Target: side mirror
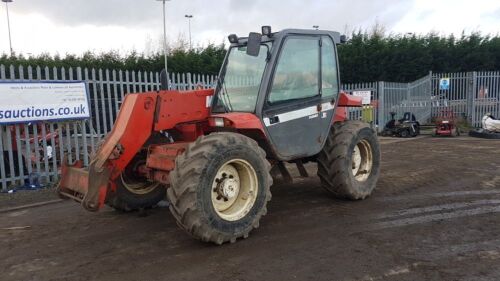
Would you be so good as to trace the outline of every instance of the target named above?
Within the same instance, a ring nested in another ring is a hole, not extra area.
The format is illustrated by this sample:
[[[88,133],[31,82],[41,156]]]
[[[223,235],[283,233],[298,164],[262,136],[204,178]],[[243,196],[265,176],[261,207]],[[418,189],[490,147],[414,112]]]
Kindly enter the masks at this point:
[[[253,32],[249,34],[249,35],[247,43],[247,55],[248,55],[256,57],[259,55],[260,51],[260,47],[262,39],[262,35],[259,33],[255,33]]]
[[[347,42],[347,38],[346,35],[341,35],[340,38],[340,42],[341,44],[345,44]]]

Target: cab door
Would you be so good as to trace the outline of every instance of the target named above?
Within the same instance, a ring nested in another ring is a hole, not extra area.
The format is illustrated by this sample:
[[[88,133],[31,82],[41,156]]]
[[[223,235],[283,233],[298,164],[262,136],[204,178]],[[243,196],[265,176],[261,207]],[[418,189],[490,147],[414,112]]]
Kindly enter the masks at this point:
[[[289,160],[316,154],[321,150],[330,126],[322,126],[320,120],[328,118],[321,113],[327,108],[322,107],[321,86],[321,36],[312,35],[308,36],[291,35],[286,37],[283,41],[273,73],[262,113],[263,123],[270,139],[274,151],[281,160]]]
[[[319,120],[319,126],[322,128],[329,128],[332,124],[335,107],[340,89],[338,65],[336,46],[331,37],[327,36],[321,36],[321,100],[322,110]],[[326,138],[329,132],[326,132],[326,135],[321,136],[322,138]]]

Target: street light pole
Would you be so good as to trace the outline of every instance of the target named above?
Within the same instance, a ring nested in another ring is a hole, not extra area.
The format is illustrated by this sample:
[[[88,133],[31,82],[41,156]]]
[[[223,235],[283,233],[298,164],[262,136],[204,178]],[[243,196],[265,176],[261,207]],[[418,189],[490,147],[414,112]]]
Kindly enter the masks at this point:
[[[11,58],[13,56],[14,52],[13,52],[11,36],[10,21],[8,6],[8,2],[9,3],[13,2],[13,0],[2,0],[2,2],[4,2],[6,6],[7,21],[8,29],[9,42]]]
[[[186,18],[188,18],[189,32],[189,48],[191,51],[192,47],[192,43],[191,30],[191,20],[193,17],[193,15],[185,15]]]
[[[156,0],[163,2],[163,17],[164,39],[164,58],[165,70],[168,74],[167,65],[168,67],[167,56],[167,45],[166,26],[166,1],[171,1],[169,0]]]

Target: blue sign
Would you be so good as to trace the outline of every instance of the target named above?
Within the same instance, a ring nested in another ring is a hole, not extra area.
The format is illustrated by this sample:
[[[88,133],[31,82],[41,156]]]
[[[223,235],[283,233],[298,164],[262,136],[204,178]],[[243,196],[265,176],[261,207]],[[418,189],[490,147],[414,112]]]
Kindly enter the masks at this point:
[[[439,84],[440,91],[441,90],[449,90],[450,86],[450,78],[441,78]]]

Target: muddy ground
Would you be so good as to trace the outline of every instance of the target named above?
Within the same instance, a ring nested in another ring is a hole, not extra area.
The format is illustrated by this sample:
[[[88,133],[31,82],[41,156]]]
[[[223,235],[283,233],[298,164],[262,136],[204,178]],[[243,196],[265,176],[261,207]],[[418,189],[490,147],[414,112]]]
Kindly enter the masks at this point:
[[[425,137],[408,141],[384,139],[382,172],[376,192],[367,201],[351,202],[331,198],[320,186],[317,178],[297,179],[292,185],[278,184],[272,188],[273,195],[268,214],[250,237],[235,244],[216,246],[195,241],[178,228],[168,210],[164,208],[153,209],[146,217],[136,214],[121,214],[109,209],[96,213],[88,213],[72,201],[19,211],[0,214],[0,280],[293,280],[500,280],[500,141],[467,138],[435,138]],[[17,231],[8,227],[20,227]]]

